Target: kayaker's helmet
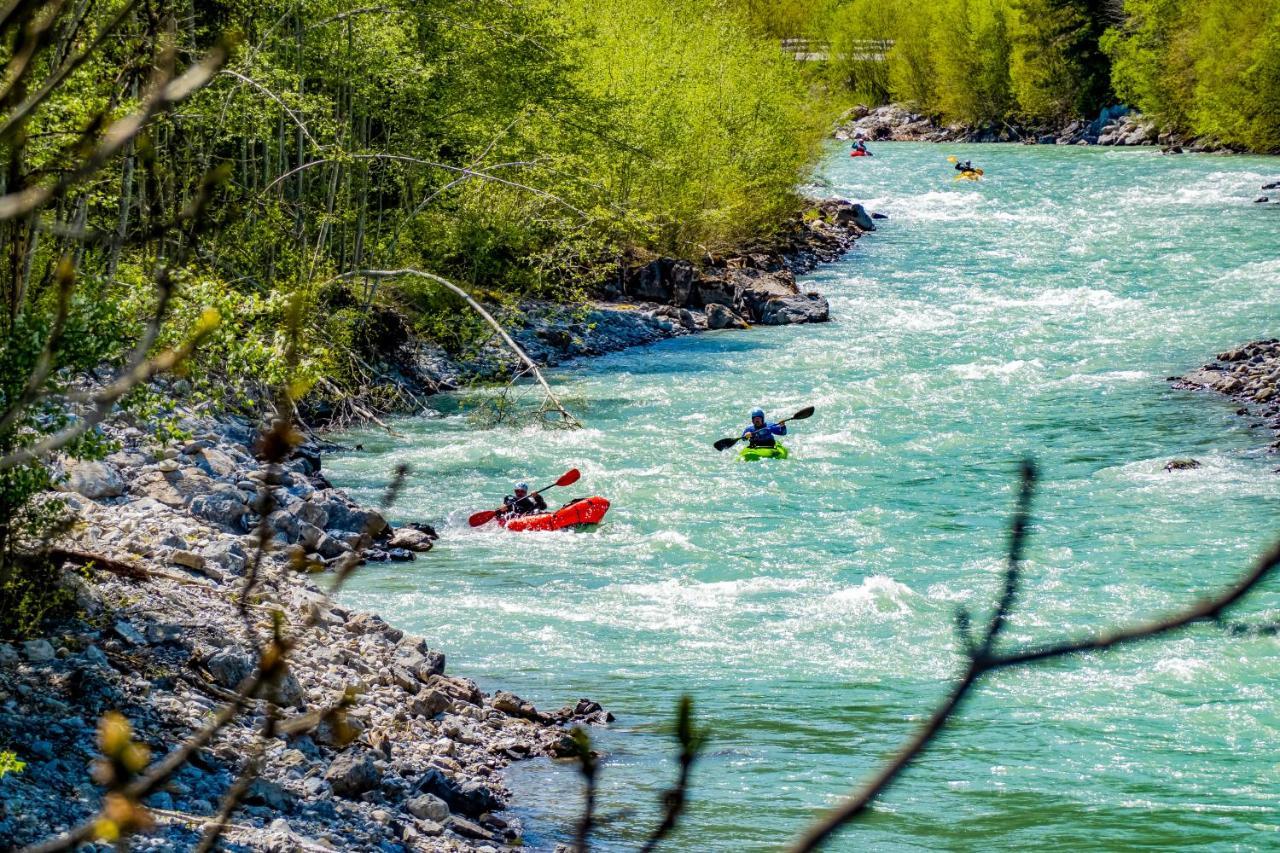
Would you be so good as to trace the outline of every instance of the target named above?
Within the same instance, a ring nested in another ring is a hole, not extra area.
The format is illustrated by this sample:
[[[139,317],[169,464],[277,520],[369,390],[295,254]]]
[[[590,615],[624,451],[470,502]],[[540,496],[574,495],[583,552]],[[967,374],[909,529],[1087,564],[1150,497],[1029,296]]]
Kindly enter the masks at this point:
[[[518,497],[528,493],[529,488],[528,483],[522,482],[516,484],[514,488],[515,495]]]
[[[753,424],[758,417],[760,420],[762,426],[765,418],[765,414],[763,410],[759,408],[755,408],[751,413],[751,417]]]

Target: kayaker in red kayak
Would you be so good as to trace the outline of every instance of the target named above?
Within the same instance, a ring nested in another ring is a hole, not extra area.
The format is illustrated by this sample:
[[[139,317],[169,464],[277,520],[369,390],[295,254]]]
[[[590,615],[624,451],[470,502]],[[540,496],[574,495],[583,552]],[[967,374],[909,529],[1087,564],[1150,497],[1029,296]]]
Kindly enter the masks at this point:
[[[751,426],[745,429],[742,435],[743,438],[749,438],[749,446],[754,448],[759,447],[773,447],[776,443],[774,436],[787,435],[787,426],[783,423],[768,423],[765,418],[765,412],[758,408],[751,412]]]
[[[526,515],[547,510],[548,506],[540,493],[529,494],[529,488],[527,483],[522,482],[515,485],[513,495],[505,496],[503,502],[505,509],[502,517],[506,519],[515,518]]]
[[[869,157],[874,155],[866,148],[865,143],[862,139],[858,139],[853,144],[850,154],[851,157]]]

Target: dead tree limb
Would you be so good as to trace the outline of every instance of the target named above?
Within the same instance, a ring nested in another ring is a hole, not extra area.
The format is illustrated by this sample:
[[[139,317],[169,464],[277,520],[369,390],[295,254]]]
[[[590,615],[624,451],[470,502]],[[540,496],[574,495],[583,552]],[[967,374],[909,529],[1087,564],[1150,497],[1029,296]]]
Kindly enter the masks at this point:
[[[564,408],[554,393],[536,364],[513,339],[496,319],[475,299],[459,286],[440,276],[412,268],[394,270],[357,270],[346,272],[323,283],[321,287],[334,281],[352,278],[391,278],[409,276],[426,279],[443,286],[461,298],[493,328],[508,347],[533,374],[560,415],[564,423],[571,427],[581,427],[580,422]]]

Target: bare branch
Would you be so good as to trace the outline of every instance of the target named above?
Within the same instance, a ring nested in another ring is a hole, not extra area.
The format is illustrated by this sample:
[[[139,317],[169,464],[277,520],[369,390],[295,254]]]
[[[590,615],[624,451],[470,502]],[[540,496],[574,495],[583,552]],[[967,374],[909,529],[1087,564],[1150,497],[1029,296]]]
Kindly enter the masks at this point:
[[[356,270],[341,274],[321,284],[320,288],[334,281],[352,278],[391,278],[405,276],[412,276],[426,279],[442,285],[460,297],[488,323],[499,335],[508,347],[532,372],[559,413],[564,422],[571,426],[576,427],[582,425],[561,404],[535,363],[483,306],[462,288],[438,275],[410,268],[394,270]]]
[[[290,118],[314,147],[321,151],[326,147],[317,142],[299,116],[276,95],[260,83],[236,71],[224,68],[220,73],[224,75],[230,76],[250,85],[274,101]]]

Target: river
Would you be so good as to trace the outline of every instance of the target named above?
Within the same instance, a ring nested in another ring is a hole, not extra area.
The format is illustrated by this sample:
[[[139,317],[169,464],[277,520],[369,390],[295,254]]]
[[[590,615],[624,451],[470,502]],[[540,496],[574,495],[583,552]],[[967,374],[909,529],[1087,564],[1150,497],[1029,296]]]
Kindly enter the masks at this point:
[[[391,516],[438,523],[443,539],[417,563],[366,566],[350,583],[345,604],[375,611],[448,652],[451,671],[553,708],[588,695],[618,715],[614,727],[592,733],[607,755],[601,772],[602,850],[632,850],[656,820],[658,798],[675,774],[670,724],[679,695],[689,692],[712,739],[695,771],[691,807],[669,850],[773,851],[886,758],[941,699],[960,666],[953,624],[959,606],[984,615],[996,593],[1019,459],[1032,454],[1042,469],[1022,594],[1005,641],[1014,644],[1084,633],[1172,610],[1237,576],[1277,533],[1280,464],[1229,401],[1172,389],[1166,381],[1235,344],[1280,333],[1280,207],[1252,204],[1261,183],[1280,177],[1276,159],[1212,155],[1161,156],[1154,149],[880,144],[873,159],[851,159],[833,142],[813,191],[855,199],[891,217],[844,259],[804,278],[831,301],[832,323],[699,335],[580,363],[549,374],[587,428],[572,432],[523,428],[475,429],[452,397],[439,398],[440,416],[397,422],[406,439],[362,430],[365,452],[327,459],[330,479],[363,501],[376,502],[395,462],[410,463],[414,473]],[[1280,649],[1275,638],[1232,638],[1206,626],[1165,641],[998,675],[985,682],[947,733],[832,850],[1169,847],[1196,844],[1231,850],[1274,845],[1280,780],[1273,751],[1280,738]],[[543,486],[574,465],[584,478],[550,500],[601,493],[614,505],[596,531],[522,535],[465,527],[468,513],[489,507],[520,478]],[[574,767],[538,759],[507,771],[531,845],[544,850],[569,837],[581,803]],[[793,425],[789,461],[745,464],[710,447],[715,438],[738,434],[756,404],[775,418],[814,404],[814,418]],[[970,158],[987,173],[982,183],[953,182],[947,154]],[[1241,611],[1274,618],[1280,608],[1278,581]],[[1165,473],[1166,461],[1195,457],[1199,469]]]

